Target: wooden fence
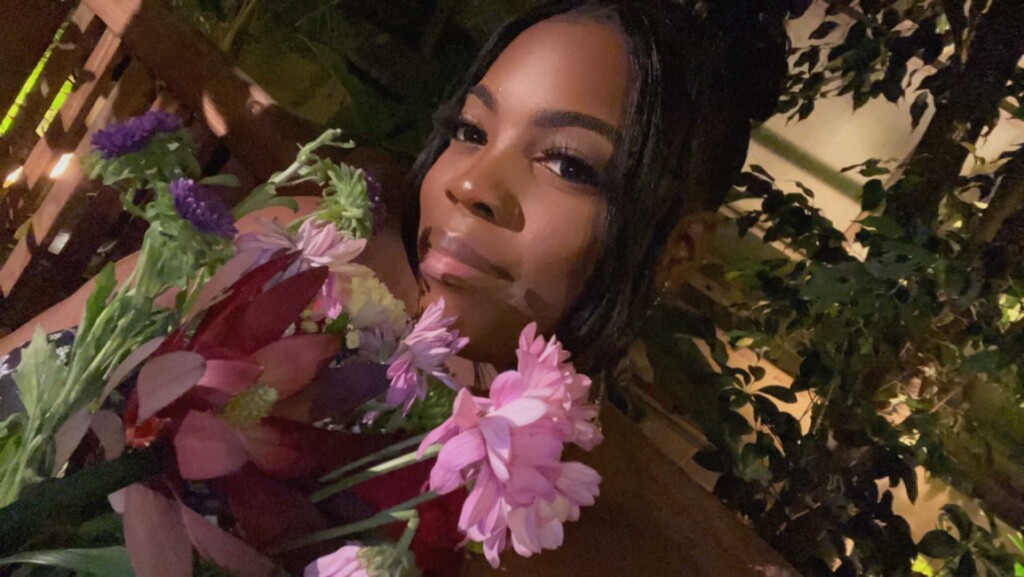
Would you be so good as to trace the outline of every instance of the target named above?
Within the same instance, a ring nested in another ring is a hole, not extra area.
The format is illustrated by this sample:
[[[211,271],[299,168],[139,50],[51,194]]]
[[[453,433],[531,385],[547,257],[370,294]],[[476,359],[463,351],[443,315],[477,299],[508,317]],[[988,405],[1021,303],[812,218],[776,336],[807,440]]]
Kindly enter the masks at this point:
[[[115,191],[84,178],[76,160],[89,150],[92,133],[110,124],[151,109],[166,109],[181,116],[195,136],[205,173],[232,172],[248,187],[292,161],[298,144],[315,136],[314,128],[280,108],[266,92],[231,65],[223,54],[161,0],[4,0],[0,9],[0,111],[6,111],[18,99],[20,106],[12,124],[0,137],[0,180],[7,176],[0,194],[0,240],[5,259],[0,270],[0,330],[10,331],[70,294],[105,263],[137,250],[145,225],[123,211]],[[41,136],[36,131],[61,88],[70,79],[74,86]],[[32,89],[18,98],[22,88],[59,32],[59,36]]]

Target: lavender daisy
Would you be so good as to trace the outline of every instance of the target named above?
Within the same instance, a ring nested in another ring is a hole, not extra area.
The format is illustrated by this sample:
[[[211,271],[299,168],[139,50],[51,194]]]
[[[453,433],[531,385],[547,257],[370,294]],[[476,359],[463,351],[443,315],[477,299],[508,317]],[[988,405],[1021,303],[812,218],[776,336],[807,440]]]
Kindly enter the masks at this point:
[[[456,317],[444,317],[444,299],[440,298],[426,308],[421,317],[403,339],[390,361],[387,373],[390,383],[387,395],[387,404],[393,407],[402,406],[407,413],[413,402],[426,396],[428,375],[436,378],[452,389],[461,388],[447,371],[446,362],[469,343],[468,337],[460,337],[458,331],[450,328]]]
[[[122,123],[112,125],[106,129],[98,131],[92,136],[92,145],[100,154],[103,159],[108,160],[121,156],[128,153],[138,151],[145,147],[152,137],[158,134],[174,132],[182,128],[182,122],[177,116],[163,111],[150,111],[142,115],[133,117]]]
[[[179,216],[193,225],[198,231],[228,238],[234,237],[237,233],[230,213],[222,201],[210,190],[197,184],[193,180],[181,178],[171,182],[169,186],[175,209]]]

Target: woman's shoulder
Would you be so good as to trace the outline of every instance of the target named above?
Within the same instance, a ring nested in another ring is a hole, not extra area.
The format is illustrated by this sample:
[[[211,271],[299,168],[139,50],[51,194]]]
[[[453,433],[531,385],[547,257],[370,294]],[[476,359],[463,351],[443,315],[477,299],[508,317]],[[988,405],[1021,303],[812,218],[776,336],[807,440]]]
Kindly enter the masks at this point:
[[[502,568],[516,577],[560,575],[599,576],[607,575],[632,576],[738,577],[772,575],[798,575],[765,542],[761,540],[715,497],[709,493],[674,462],[661,453],[638,427],[615,409],[606,406],[600,418],[605,441],[591,452],[574,451],[566,456],[566,460],[579,460],[595,468],[602,477],[601,492],[594,506],[584,509],[579,521],[565,525],[564,543],[561,548],[527,559],[508,553],[502,557]],[[482,557],[472,556],[462,575],[488,575],[492,573]]]

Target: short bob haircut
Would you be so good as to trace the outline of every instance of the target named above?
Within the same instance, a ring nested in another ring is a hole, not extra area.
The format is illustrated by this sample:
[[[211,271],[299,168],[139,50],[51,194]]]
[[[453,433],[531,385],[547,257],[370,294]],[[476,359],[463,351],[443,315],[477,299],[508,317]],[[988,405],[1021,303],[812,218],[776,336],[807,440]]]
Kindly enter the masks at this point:
[[[671,229],[686,212],[717,210],[745,160],[752,122],[766,118],[774,109],[787,68],[782,15],[767,15],[753,6],[732,11],[734,16],[711,14],[715,2],[706,7],[673,0],[586,0],[546,4],[503,26],[490,39],[460,85],[439,111],[438,118],[457,116],[471,88],[479,82],[496,58],[520,33],[536,23],[554,17],[594,19],[618,27],[626,38],[632,69],[632,83],[625,129],[613,156],[609,180],[603,191],[608,204],[605,243],[594,271],[583,292],[556,330],[582,371],[596,373],[617,363],[657,293],[652,285],[655,267]],[[403,202],[403,238],[414,271],[418,269],[416,243],[419,215],[419,188],[427,171],[447,148],[450,136],[443,122],[437,123],[413,169],[414,191]],[[710,22],[717,17],[729,30],[718,31]]]

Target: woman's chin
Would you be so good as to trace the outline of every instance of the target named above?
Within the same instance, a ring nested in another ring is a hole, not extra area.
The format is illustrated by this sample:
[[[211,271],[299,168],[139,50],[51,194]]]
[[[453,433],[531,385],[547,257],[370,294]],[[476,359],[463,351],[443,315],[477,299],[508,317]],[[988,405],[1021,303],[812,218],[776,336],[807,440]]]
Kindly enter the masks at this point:
[[[489,303],[479,295],[475,295],[458,289],[450,290],[446,286],[434,287],[420,297],[421,311],[443,297],[445,304],[445,316],[456,316],[455,326],[461,335],[469,338],[469,342],[458,355],[462,358],[476,362],[483,362],[492,364],[499,368],[514,366],[516,359],[515,352],[520,332],[531,320],[512,308]]]

